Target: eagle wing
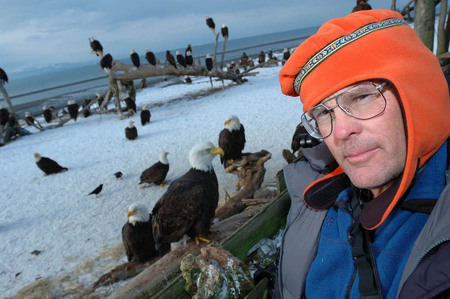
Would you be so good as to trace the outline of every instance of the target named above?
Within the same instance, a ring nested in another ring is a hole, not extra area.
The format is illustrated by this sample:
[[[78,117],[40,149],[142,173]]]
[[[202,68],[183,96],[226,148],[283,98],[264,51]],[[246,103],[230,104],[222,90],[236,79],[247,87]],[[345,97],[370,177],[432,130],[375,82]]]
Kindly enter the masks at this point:
[[[232,150],[231,141],[232,137],[231,136],[231,132],[227,129],[223,129],[220,133],[218,143],[220,148],[222,148],[224,152],[224,156],[220,156],[220,159],[221,163],[225,165],[226,161],[231,158],[230,157],[230,153]]]
[[[155,240],[157,244],[176,242],[186,234],[192,238],[201,234],[205,235],[209,232],[209,228],[218,202],[218,189],[217,184],[211,178],[203,177],[199,178],[194,175],[189,175],[189,172],[182,177],[174,181],[160,199],[155,205],[152,214],[154,215],[152,223]],[[210,175],[215,177],[215,173],[210,173]]]
[[[167,174],[169,169],[169,165],[164,164],[160,162],[157,162],[147,169],[143,171],[140,177],[141,182],[153,183],[157,184],[161,184],[164,180]]]

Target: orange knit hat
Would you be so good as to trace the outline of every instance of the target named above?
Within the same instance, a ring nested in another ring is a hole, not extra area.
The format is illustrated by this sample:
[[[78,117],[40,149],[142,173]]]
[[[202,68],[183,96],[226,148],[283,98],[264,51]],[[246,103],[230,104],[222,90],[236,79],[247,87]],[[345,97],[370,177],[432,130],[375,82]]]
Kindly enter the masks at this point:
[[[373,79],[383,79],[393,84],[399,93],[399,98],[404,114],[407,138],[407,155],[405,169],[394,197],[377,197],[364,208],[361,215],[361,223],[368,229],[375,229],[383,222],[409,187],[418,168],[424,164],[440,147],[450,135],[450,103],[448,86],[437,59],[434,54],[425,47],[413,29],[405,23],[399,13],[389,10],[366,10],[353,13],[343,18],[334,19],[327,22],[315,34],[299,45],[282,69],[279,75],[282,92],[290,96],[299,96],[303,104],[303,110],[307,111],[338,90],[357,82]],[[318,182],[326,180],[343,172],[340,167],[334,172],[310,185],[305,193]]]

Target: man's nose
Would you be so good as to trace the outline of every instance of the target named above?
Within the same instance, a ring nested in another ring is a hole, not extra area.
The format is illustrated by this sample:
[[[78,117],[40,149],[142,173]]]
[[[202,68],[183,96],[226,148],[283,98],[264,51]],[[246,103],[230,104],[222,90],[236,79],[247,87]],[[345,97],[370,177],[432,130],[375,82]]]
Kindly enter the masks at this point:
[[[360,133],[362,128],[360,123],[361,121],[345,113],[341,108],[337,107],[333,109],[333,132],[334,136],[339,139],[345,139],[349,138],[352,134],[356,134]]]

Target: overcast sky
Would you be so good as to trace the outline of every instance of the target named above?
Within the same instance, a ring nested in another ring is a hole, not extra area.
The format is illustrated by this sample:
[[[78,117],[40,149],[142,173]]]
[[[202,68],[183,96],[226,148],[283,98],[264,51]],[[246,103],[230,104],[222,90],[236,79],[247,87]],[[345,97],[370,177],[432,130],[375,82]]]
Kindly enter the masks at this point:
[[[107,1],[77,0],[64,1],[52,0],[29,1],[21,0],[0,0],[1,13],[0,24],[0,66],[8,73],[60,63],[76,63],[90,61],[94,62],[98,61],[95,55],[90,54],[89,37],[93,36],[101,42],[104,48],[115,57],[122,58],[128,56],[132,47],[142,55],[147,47],[155,52],[176,48],[184,47],[189,43],[196,45],[211,43],[214,39],[205,22],[205,16],[213,17],[218,30],[224,22],[228,26],[230,34],[228,39],[232,39],[319,25],[331,18],[342,17],[351,12],[356,0],[300,0],[294,1],[278,0],[239,0],[217,1],[212,0],[190,1],[183,0],[147,1],[130,0],[126,1],[111,0]],[[389,8],[391,0],[369,1],[373,8]],[[398,0],[399,7],[403,7],[407,0]]]

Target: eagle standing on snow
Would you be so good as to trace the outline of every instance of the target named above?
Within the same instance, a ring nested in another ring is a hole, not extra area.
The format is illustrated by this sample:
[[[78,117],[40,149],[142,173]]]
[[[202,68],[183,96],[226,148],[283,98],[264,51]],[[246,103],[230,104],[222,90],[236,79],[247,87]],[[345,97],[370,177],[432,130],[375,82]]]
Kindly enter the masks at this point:
[[[234,115],[229,115],[226,119],[224,123],[225,128],[220,132],[219,137],[219,147],[223,149],[224,154],[221,158],[221,162],[224,166],[226,168],[228,160],[233,159],[231,160],[239,159],[242,155],[242,151],[244,148],[246,140],[245,137],[245,130],[238,117]]]
[[[60,166],[57,162],[49,158],[45,157],[41,157],[39,153],[34,153],[34,159],[37,165],[45,174],[44,176],[68,170],[68,168]]]
[[[171,183],[166,191],[154,206],[152,214],[153,214],[152,225],[156,248],[167,243],[177,242],[186,234],[191,238],[195,238],[198,245],[200,241],[210,242],[205,238],[210,231],[210,226],[218,204],[218,181],[212,165],[212,161],[217,154],[223,154],[223,150],[215,146],[210,142],[195,145],[191,150],[189,154],[189,161],[192,168],[182,176]]]
[[[159,161],[154,164],[150,167],[143,171],[140,178],[139,188],[143,188],[148,186],[150,184],[154,184],[159,185],[162,187],[168,182],[164,181],[169,170],[169,163],[167,158],[168,152],[161,152],[160,155]]]
[[[129,262],[133,261],[142,263],[147,261],[156,256],[161,256],[170,251],[170,244],[165,244],[160,247],[159,251],[155,249],[155,244],[152,231],[151,222],[152,216],[144,205],[134,203],[129,206],[127,216],[128,220],[122,229],[122,239],[126,254]]]
[[[136,127],[134,125],[134,121],[129,121],[129,123],[127,127],[125,129],[125,134],[126,138],[130,140],[134,140],[137,139],[138,135],[138,133]]]
[[[146,105],[142,108],[141,114],[140,112],[141,124],[142,126],[146,126],[145,125],[150,123],[151,115],[151,111],[150,113],[149,107],[150,106]]]

